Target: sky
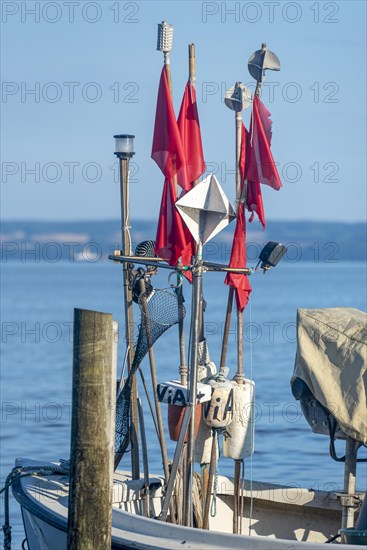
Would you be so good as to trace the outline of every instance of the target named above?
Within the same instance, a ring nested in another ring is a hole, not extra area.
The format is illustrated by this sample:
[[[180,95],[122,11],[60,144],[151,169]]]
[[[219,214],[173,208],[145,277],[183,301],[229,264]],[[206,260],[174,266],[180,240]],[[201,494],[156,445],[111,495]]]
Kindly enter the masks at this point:
[[[184,1],[164,2],[107,0],[103,1],[3,1],[1,5],[2,34],[1,161],[1,214],[3,220],[97,220],[118,218],[120,214],[119,186],[113,136],[117,133],[134,133],[136,153],[131,163],[130,194],[132,219],[157,219],[163,184],[162,173],[150,157],[158,85],[164,55],[156,50],[157,24],[164,19],[174,26],[174,39],[171,60],[174,103],[177,115],[188,75],[188,43],[195,43],[197,67],[197,97],[207,171],[215,172],[231,202],[234,198],[234,114],[223,103],[224,92],[239,80],[253,89],[254,83],[247,69],[248,57],[264,43],[280,58],[281,72],[267,72],[261,99],[271,112],[273,123],[272,151],[284,186],[279,192],[263,186],[266,219],[279,220],[315,220],[357,222],[366,219],[366,111],[366,26],[366,3],[362,1],[244,1]],[[243,112],[243,119],[248,128],[250,113],[250,109]]]

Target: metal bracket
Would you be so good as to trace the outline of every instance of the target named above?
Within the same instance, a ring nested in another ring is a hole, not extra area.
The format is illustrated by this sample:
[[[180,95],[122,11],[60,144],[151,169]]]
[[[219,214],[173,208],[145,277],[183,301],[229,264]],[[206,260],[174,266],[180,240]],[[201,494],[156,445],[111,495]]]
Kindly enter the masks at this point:
[[[358,508],[361,504],[361,499],[359,495],[357,494],[333,493],[338,501],[339,501],[341,506],[343,507]]]

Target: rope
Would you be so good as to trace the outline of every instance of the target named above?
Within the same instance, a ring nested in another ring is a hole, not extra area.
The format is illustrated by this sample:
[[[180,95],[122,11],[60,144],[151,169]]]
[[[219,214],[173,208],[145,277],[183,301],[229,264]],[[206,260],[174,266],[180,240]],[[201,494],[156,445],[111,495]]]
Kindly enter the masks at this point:
[[[250,458],[250,499],[249,522],[249,536],[251,536],[251,532],[253,511],[253,453],[251,453]],[[253,380],[253,353],[252,336],[250,339],[250,379]],[[249,301],[249,309],[250,325],[252,328],[252,301],[251,294],[250,292]],[[254,428],[250,427],[251,431],[251,450],[253,447],[253,438]],[[252,409],[250,412],[252,422],[255,422],[253,411]]]
[[[11,550],[11,530],[9,508],[9,488],[14,482],[24,477],[32,475],[40,476],[41,475],[46,475],[52,473],[64,475],[68,474],[68,470],[60,466],[29,466],[25,467],[15,467],[6,478],[4,487],[0,490],[0,494],[4,493],[4,512],[5,520],[2,529],[4,536],[3,546],[4,550]]]

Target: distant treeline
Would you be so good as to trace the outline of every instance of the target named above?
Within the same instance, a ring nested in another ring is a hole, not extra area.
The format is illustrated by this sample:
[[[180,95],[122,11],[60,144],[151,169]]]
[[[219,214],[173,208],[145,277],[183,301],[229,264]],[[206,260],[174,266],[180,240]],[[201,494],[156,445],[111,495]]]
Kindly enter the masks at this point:
[[[61,222],[9,221],[2,222],[0,234],[1,246],[1,261],[39,262],[44,261],[51,263],[59,261],[81,261],[94,262],[107,259],[113,250],[121,248],[121,235],[120,224],[118,220],[102,221]],[[336,263],[342,261],[367,261],[367,223],[345,223],[302,221],[269,221],[266,230],[263,232],[259,223],[247,224],[247,260],[250,265],[254,264],[263,245],[268,241],[278,241],[288,246],[287,259],[289,263],[301,261]],[[204,255],[207,260],[229,262],[234,223],[204,246]],[[155,221],[135,221],[131,231],[133,246],[146,239],[154,239],[156,230]]]

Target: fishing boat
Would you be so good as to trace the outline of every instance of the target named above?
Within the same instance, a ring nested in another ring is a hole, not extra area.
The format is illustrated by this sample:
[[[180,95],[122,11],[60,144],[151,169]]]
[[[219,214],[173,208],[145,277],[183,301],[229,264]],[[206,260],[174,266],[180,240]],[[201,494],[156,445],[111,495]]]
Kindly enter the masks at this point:
[[[279,190],[281,184],[270,151],[269,113],[260,101],[261,86],[266,70],[280,70],[279,59],[264,45],[249,58],[249,69],[257,84],[254,99],[242,83],[237,82],[226,94],[225,103],[235,114],[236,170],[236,208],[232,207],[214,174],[199,178],[205,172],[195,98],[195,53],[193,45],[189,46],[189,79],[178,121],[174,118],[169,55],[172,45],[173,27],[162,21],[158,30],[158,49],[164,53],[165,64],[162,72],[158,97],[152,156],[164,174],[165,181],[156,240],[144,241],[132,250],[129,221],[128,188],[129,162],[134,153],[132,134],[117,134],[115,152],[120,164],[122,231],[122,247],[109,258],[122,267],[126,328],[126,353],[123,363],[127,366],[119,378],[114,416],[114,461],[112,491],[112,525],[110,540],[103,548],[146,550],[161,549],[222,550],[234,548],[250,550],[299,549],[320,550],[325,543],[341,544],[346,550],[358,545],[367,547],[367,500],[364,493],[356,491],[356,468],[359,449],[367,444],[366,375],[366,313],[350,308],[299,310],[297,317],[298,336],[295,368],[291,383],[292,391],[313,431],[329,437],[331,458],[344,463],[344,492],[339,492],[277,485],[244,478],[244,463],[254,452],[254,420],[255,384],[245,376],[243,365],[243,312],[251,291],[249,277],[268,272],[277,265],[287,249],[280,243],[270,241],[261,252],[257,266],[250,268],[246,265],[245,232],[245,208],[264,221],[260,182]],[[76,466],[83,468],[83,457],[76,458],[72,447],[79,444],[73,431],[71,460],[41,463],[35,459],[18,458],[5,483],[5,503],[4,548],[12,546],[8,502],[10,488],[20,505],[26,537],[23,547],[29,550],[64,550],[74,547],[70,540],[70,495],[78,491],[74,476]],[[203,282],[213,271],[226,275],[228,297],[221,356],[217,367],[211,358],[205,336]],[[152,386],[150,393],[142,379],[162,456],[163,473],[151,474],[147,460],[144,416],[136,382],[142,361],[148,355]],[[174,326],[178,327],[179,370],[167,381],[158,380],[154,352],[155,342]],[[231,260],[228,265],[207,261],[203,255],[205,244],[236,218]],[[229,330],[234,302],[236,304],[237,366],[234,376],[230,374],[226,361]],[[183,289],[189,286],[192,293],[188,351],[185,345],[185,311]],[[170,270],[171,290],[154,288],[154,276],[158,269]],[[174,457],[168,457],[162,407],[167,408],[169,435],[176,443]],[[233,461],[234,477],[218,475],[217,466],[223,458]],[[253,110],[249,134],[242,124],[242,110],[252,105]],[[91,507],[99,488],[98,465],[95,478],[90,480]],[[337,457],[335,439],[345,440],[345,457]],[[131,469],[119,470],[120,462],[131,456]],[[139,333],[136,340],[132,328],[138,311]],[[200,464],[200,475],[194,468]]]

